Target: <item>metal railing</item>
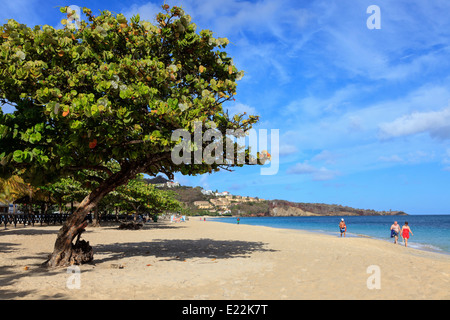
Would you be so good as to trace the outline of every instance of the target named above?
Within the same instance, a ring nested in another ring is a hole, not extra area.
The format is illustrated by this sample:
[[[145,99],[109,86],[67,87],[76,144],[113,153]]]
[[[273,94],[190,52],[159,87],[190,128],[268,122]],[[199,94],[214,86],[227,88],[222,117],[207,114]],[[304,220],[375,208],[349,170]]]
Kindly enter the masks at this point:
[[[15,228],[18,225],[28,226],[27,225],[35,226],[35,224],[46,225],[50,225],[63,224],[68,218],[72,214],[68,213],[37,214],[30,214],[20,213],[16,214],[8,213],[0,213],[0,226],[4,225],[4,229],[9,225],[14,225]],[[109,222],[117,222],[133,220],[135,218],[131,215],[122,214],[118,215],[113,215],[109,214],[107,215],[101,215],[99,219],[100,222],[104,221]],[[93,220],[93,215],[91,213],[86,216],[85,220],[88,220],[91,224]]]
[[[30,225],[34,226],[36,224],[45,225],[43,224],[50,225],[63,224],[71,214],[63,213],[61,214],[0,214],[0,225],[2,225],[6,228],[8,224],[17,227],[18,224],[26,226]],[[88,220],[93,221],[90,213],[87,217]]]

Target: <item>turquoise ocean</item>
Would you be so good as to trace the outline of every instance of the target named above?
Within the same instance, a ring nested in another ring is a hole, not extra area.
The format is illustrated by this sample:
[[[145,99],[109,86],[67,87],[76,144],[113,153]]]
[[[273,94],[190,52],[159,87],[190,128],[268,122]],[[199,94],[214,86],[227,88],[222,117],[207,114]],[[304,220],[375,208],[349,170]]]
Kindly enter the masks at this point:
[[[240,224],[265,226],[275,228],[305,230],[315,232],[326,233],[332,235],[339,236],[339,232],[338,225],[341,218],[344,218],[347,226],[347,237],[365,237],[394,242],[390,237],[390,227],[395,220],[402,226],[407,221],[414,235],[409,238],[408,246],[413,248],[446,254],[450,254],[450,215],[409,215],[407,216],[341,216],[301,217],[240,217]],[[213,220],[216,221],[237,224],[237,217],[222,217]],[[398,241],[403,244],[401,236]]]

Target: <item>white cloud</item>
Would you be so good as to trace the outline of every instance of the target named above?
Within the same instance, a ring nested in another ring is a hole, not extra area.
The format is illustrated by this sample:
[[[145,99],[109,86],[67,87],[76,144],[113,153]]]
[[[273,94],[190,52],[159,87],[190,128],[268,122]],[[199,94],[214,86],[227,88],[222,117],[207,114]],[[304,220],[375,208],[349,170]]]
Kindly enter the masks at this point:
[[[252,33],[261,36],[272,37],[281,42],[286,42],[288,38],[286,27],[295,27],[298,29],[305,25],[309,17],[306,10],[301,8],[295,8],[292,2],[283,0],[277,1],[249,1],[227,0],[225,4],[222,0],[215,0],[203,1],[179,1],[185,10],[201,23],[209,24],[214,31],[220,34],[232,35],[242,33]],[[286,10],[286,6],[290,6],[290,10]]]
[[[448,56],[450,23],[444,12],[448,11],[448,3],[438,2],[408,1],[392,1],[380,3],[382,26],[381,30],[368,30],[365,23],[367,18],[366,9],[370,3],[366,1],[360,1],[356,4],[353,0],[325,1],[319,0],[304,4],[309,18],[305,30],[301,30],[300,35],[308,34],[306,41],[301,35],[292,41],[290,55],[295,55],[301,59],[308,58],[308,70],[315,77],[334,79],[341,79],[345,77],[361,77],[374,80],[393,80],[408,81],[414,76],[430,75],[449,66],[446,57]]]
[[[280,144],[279,152],[280,156],[284,156],[294,154],[297,152],[298,152],[298,150],[296,146],[289,144],[282,144],[281,146]]]
[[[237,114],[243,114],[245,111],[247,115],[257,115],[256,109],[248,105],[241,103],[237,102],[239,103],[228,104],[225,106],[224,107],[224,111],[228,110],[230,116]]]
[[[406,127],[400,130],[401,125],[412,125],[405,116],[415,110],[418,115],[414,120],[418,122],[425,121],[426,115],[430,118],[437,118],[440,124],[433,122],[429,125],[430,132],[434,137],[443,139],[450,136],[449,128],[450,122],[446,116],[446,123],[439,119],[449,112],[448,108],[435,111],[437,106],[447,105],[450,98],[450,91],[443,85],[427,84],[395,97],[382,97],[384,89],[361,87],[359,91],[350,86],[346,86],[330,96],[320,96],[321,90],[304,100],[300,99],[286,103],[286,107],[281,108],[283,117],[279,119],[279,127],[283,129],[282,136],[284,141],[296,146],[300,150],[310,149],[337,150],[344,147],[355,147],[373,142],[383,142],[388,138],[401,133],[406,134]],[[336,105],[339,112],[325,112],[325,107],[332,102]],[[379,96],[384,98],[373,101]],[[272,122],[279,118],[271,118]]]
[[[450,162],[450,148],[449,148],[447,149],[446,150],[446,158],[447,160],[449,164]]]
[[[312,161],[322,161],[326,163],[327,164],[332,164],[336,163],[337,155],[327,150],[324,150],[319,153],[312,158]]]
[[[38,1],[34,0],[17,0],[13,1],[1,1],[0,20],[0,24],[2,25],[7,22],[6,19],[14,19],[20,23],[26,24],[32,27],[37,24],[42,22],[39,11]],[[60,11],[56,8],[52,9],[57,13]]]
[[[178,0],[170,3],[181,5],[187,13],[191,15],[194,21],[199,27],[213,30],[215,37],[227,37],[231,42],[227,49],[236,60],[237,67],[245,66],[246,76],[243,80],[254,79],[260,79],[269,76],[271,80],[281,84],[290,83],[296,75],[287,65],[288,61],[285,55],[301,36],[301,32],[310,19],[310,12],[296,3],[288,0],[270,1],[251,1],[229,0],[225,2],[221,0],[198,1],[198,0],[187,1]]]
[[[306,162],[298,163],[288,169],[287,172],[289,174],[310,175],[314,181],[322,181],[334,179],[336,177],[340,174],[338,171],[333,171],[328,169],[324,167],[319,168],[311,165]]]
[[[126,9],[123,13],[127,18],[131,18],[133,16],[137,14],[139,14],[141,20],[143,20],[151,22],[156,22],[155,18],[158,13],[163,12],[161,5],[157,5],[151,2],[147,2],[146,4],[140,5],[134,4]]]
[[[450,161],[450,148],[448,149],[447,149],[445,154],[443,155],[442,164],[446,166],[443,170],[448,171],[450,171],[450,165],[449,167]]]
[[[448,107],[438,111],[422,112],[415,112],[398,118],[391,122],[379,124],[380,134],[381,138],[391,138],[412,135],[427,132],[433,137],[444,139],[450,139],[450,107]]]
[[[200,182],[201,187],[202,187],[207,190],[211,189],[210,188],[210,185],[208,181],[208,179],[209,175],[205,174],[201,176],[200,180],[199,184]]]
[[[318,170],[315,167],[306,163],[297,163],[296,165],[288,169],[288,173],[301,174],[310,174],[315,172]]]

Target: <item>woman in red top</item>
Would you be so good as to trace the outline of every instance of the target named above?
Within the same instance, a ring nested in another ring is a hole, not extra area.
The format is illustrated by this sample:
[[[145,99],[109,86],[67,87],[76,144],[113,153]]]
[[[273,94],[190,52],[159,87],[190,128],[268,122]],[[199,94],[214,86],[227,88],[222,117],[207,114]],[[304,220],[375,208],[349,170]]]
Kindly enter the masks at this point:
[[[405,242],[405,247],[407,247],[407,245],[410,234],[413,235],[412,231],[411,230],[408,225],[408,222],[405,222],[405,225],[402,227],[401,234]]]

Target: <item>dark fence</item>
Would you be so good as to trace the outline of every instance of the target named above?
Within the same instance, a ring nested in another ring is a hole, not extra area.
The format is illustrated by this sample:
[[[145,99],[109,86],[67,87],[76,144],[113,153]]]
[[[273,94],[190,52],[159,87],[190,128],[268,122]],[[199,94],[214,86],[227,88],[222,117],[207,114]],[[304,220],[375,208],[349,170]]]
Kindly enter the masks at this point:
[[[42,224],[51,225],[61,224],[66,221],[70,214],[0,214],[0,225],[4,224],[5,228],[6,228],[8,224],[16,226],[21,224],[25,226],[28,225],[33,225],[37,224],[44,225]],[[93,220],[89,215],[86,219]]]
[[[69,213],[55,214],[5,214],[1,213],[0,216],[0,227],[2,224],[6,228],[8,224],[12,225],[17,226],[17,224],[27,226],[25,225],[30,225],[34,226],[36,224],[45,225],[52,225],[61,224],[65,222],[70,215]],[[132,220],[135,218],[131,215],[126,215],[104,215],[100,216],[100,222],[102,221],[115,222]],[[92,214],[88,214],[85,219],[92,223]]]

